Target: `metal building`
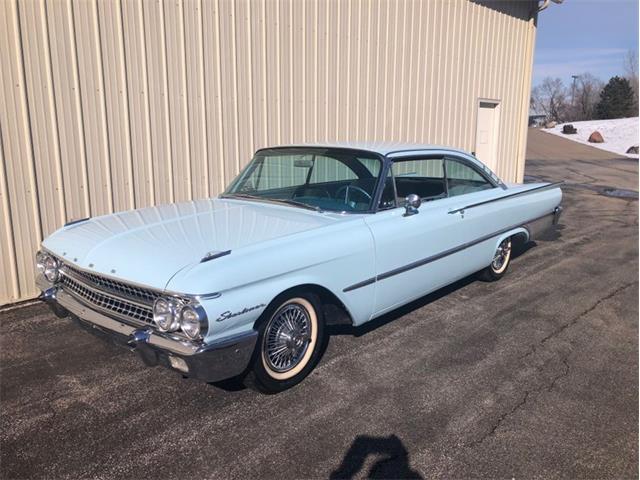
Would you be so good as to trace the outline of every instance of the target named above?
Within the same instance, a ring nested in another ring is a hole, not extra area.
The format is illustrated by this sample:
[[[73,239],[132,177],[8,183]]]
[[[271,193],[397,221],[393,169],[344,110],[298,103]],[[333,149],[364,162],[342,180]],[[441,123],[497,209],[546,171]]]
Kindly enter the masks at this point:
[[[216,195],[249,159],[255,149],[266,145],[333,140],[407,141],[450,145],[474,152],[507,181],[522,181],[532,63],[538,5],[536,0],[139,0],[3,0],[0,4],[0,219],[0,305],[35,296],[33,258],[41,239],[70,220],[151,205]]]

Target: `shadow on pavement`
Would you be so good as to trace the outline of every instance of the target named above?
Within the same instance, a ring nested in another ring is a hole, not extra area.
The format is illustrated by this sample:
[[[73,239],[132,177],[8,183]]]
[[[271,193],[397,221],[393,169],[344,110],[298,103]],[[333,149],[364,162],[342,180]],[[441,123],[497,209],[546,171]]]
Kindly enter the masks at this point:
[[[373,456],[377,457],[374,463],[368,471],[367,478],[380,479],[420,479],[424,478],[416,471],[411,469],[409,462],[409,453],[401,440],[395,434],[387,437],[377,437],[365,435],[358,435],[347,452],[339,467],[330,474],[329,479],[346,479],[353,478],[363,468],[368,457]]]

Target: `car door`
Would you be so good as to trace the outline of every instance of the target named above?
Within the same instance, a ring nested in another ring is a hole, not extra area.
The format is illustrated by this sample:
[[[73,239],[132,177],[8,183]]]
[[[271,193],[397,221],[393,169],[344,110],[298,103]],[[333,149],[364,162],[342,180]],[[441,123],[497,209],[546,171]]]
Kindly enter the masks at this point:
[[[468,171],[462,162],[443,154],[439,155],[406,156],[394,158],[390,171],[395,186],[396,206],[379,212],[366,219],[375,240],[376,258],[376,281],[374,315],[379,315],[483,268],[486,259],[474,254],[476,249],[472,247],[462,248],[487,229],[481,226],[484,209],[480,208],[471,213],[455,211],[468,202],[492,198],[501,190],[496,184],[476,171]],[[406,215],[403,199],[410,193],[420,195],[422,202],[417,214]],[[451,181],[446,177],[447,164],[453,173]]]

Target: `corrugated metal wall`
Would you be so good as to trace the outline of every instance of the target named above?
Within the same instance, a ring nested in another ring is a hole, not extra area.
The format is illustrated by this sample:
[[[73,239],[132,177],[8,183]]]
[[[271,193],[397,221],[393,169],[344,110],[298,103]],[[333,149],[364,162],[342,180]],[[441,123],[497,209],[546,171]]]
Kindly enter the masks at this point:
[[[288,142],[367,139],[439,143],[474,150],[477,98],[499,99],[502,107],[498,173],[508,180],[522,179],[535,20],[535,1],[399,0],[308,1],[242,0],[50,0],[3,0],[0,4],[0,162],[0,304],[35,296],[32,259],[41,239],[69,220],[161,203],[217,195],[258,147]]]

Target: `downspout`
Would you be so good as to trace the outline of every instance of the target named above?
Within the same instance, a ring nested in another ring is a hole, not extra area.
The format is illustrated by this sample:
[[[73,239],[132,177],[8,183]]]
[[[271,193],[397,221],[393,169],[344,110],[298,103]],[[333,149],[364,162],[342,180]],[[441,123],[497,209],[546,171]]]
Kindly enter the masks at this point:
[[[550,2],[561,4],[565,0],[543,0],[542,4],[535,7],[531,10],[527,28],[527,38],[526,53],[528,61],[527,70],[523,78],[522,91],[523,102],[521,106],[521,121],[523,126],[519,132],[518,147],[518,161],[516,171],[516,182],[521,183],[524,178],[524,169],[526,157],[526,151],[528,132],[528,116],[531,90],[532,80],[533,60],[534,54],[537,18],[538,14],[549,6]]]
[[[515,181],[519,183],[523,182],[526,157],[526,150],[528,131],[528,116],[532,79],[533,61],[535,42],[537,16],[540,9],[534,6],[530,12],[530,17],[527,26],[526,61],[525,71],[522,79],[521,94],[522,102],[520,108],[520,128],[518,134],[517,166],[515,174]],[[550,0],[546,0],[542,7],[546,7]]]
[[[550,2],[550,0],[544,0],[542,5],[538,7],[538,12],[540,12],[546,9],[548,6]]]
[[[537,11],[540,12],[544,10],[549,6],[550,2],[551,1],[552,1],[557,4],[561,4],[564,0],[543,0],[543,4],[538,7]]]

